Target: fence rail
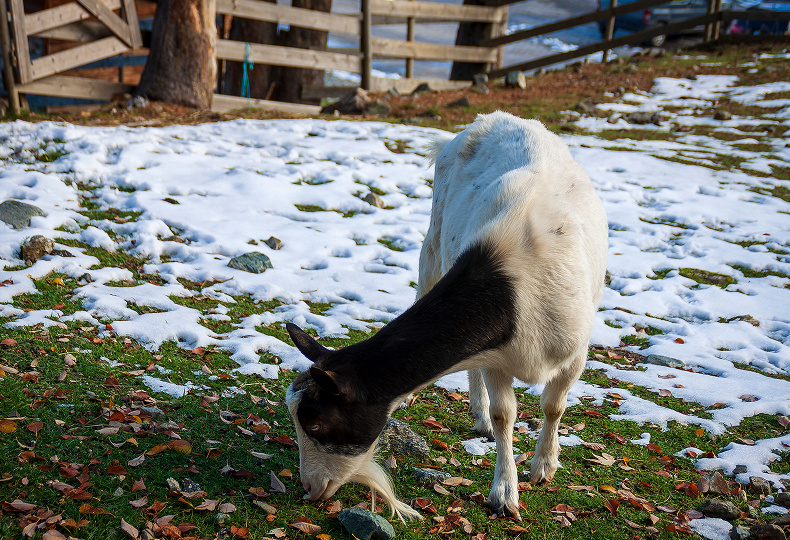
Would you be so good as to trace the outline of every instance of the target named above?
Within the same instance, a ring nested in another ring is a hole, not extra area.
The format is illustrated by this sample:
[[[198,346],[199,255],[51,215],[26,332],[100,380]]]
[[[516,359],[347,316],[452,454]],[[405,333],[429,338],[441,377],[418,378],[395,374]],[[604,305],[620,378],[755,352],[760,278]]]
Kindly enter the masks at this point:
[[[363,87],[379,91],[393,85],[403,89],[422,81],[411,78],[414,61],[449,61],[485,64],[489,77],[499,77],[511,71],[525,71],[582,57],[614,48],[643,42],[657,36],[678,33],[704,24],[706,42],[768,41],[787,40],[788,36],[726,36],[720,31],[734,21],[789,21],[790,13],[722,10],[720,0],[708,0],[708,12],[700,16],[614,38],[612,34],[616,17],[665,4],[668,0],[639,0],[620,5],[614,0],[611,7],[505,35],[509,4],[523,0],[501,0],[497,6],[458,5],[422,0],[361,0],[361,12],[350,14],[329,13],[282,5],[260,0],[215,0],[217,14],[359,37],[359,46],[341,50],[314,50],[217,39],[216,55],[218,60],[242,62],[246,59],[257,63],[322,70],[327,69],[350,71],[361,75]],[[130,91],[130,85],[63,75],[69,70],[139,48],[142,44],[134,0],[78,0],[32,13],[24,13],[24,0],[0,0],[0,43],[3,47],[4,77],[12,108],[18,108],[17,94],[55,95],[87,99],[108,100],[114,93]],[[589,23],[606,21],[603,40],[574,50],[502,66],[504,46]],[[447,23],[482,23],[490,25],[490,34],[482,46],[456,46],[415,41],[414,23]],[[226,96],[215,94],[215,108],[222,109],[247,105],[314,114],[316,107]],[[371,77],[371,65],[374,58],[404,60],[408,78],[395,81]],[[31,58],[27,40],[32,37],[51,38],[77,42],[76,46],[37,58]],[[407,24],[406,39],[372,37],[373,24]],[[456,87],[464,82],[446,81],[433,83],[438,87]],[[313,97],[321,94],[316,87],[305,90]],[[10,18],[5,16],[10,6]]]

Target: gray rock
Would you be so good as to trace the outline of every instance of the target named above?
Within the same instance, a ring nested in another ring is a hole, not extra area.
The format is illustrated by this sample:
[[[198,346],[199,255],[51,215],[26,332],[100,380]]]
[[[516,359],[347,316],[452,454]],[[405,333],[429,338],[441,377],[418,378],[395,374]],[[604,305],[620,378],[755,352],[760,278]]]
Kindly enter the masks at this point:
[[[729,485],[727,481],[724,477],[719,471],[715,471],[705,477],[709,485],[709,491],[718,494],[727,495],[730,493],[730,489]]]
[[[636,111],[628,114],[625,118],[629,123],[642,125],[649,124],[654,124],[659,125],[663,119],[661,115],[656,112],[652,112]]]
[[[132,109],[144,107],[148,106],[150,103],[146,97],[142,96],[136,96],[131,99],[127,101],[126,106],[127,109]]]
[[[525,89],[527,85],[526,77],[522,71],[513,71],[508,73],[505,82],[506,86],[511,87],[515,87]]]
[[[645,363],[680,369],[684,368],[684,363],[678,360],[673,358],[655,354],[652,354],[647,356],[644,360]]]
[[[113,493],[113,497],[119,497],[123,495],[124,493],[124,492],[123,488],[119,487],[115,489]]]
[[[54,246],[54,241],[41,235],[35,235],[24,242],[20,248],[20,259],[26,261],[26,263],[31,264],[40,258],[51,253]]]
[[[0,221],[4,222],[15,229],[21,229],[29,226],[31,217],[36,216],[45,216],[44,212],[39,208],[33,205],[14,200],[7,200],[0,204]]]
[[[181,491],[181,486],[179,482],[175,479],[169,476],[166,480],[169,489],[176,492]]]
[[[479,94],[483,95],[487,95],[489,93],[489,89],[484,85],[473,85],[470,87],[470,91]]]
[[[724,121],[730,120],[732,118],[732,114],[725,110],[721,109],[717,109],[714,113],[713,119],[717,120]]]
[[[774,496],[774,500],[775,504],[782,506],[786,508],[790,508],[790,492],[785,491],[778,493]]]
[[[761,494],[768,495],[772,493],[771,483],[767,480],[761,477],[757,476],[752,476],[749,480],[749,491],[756,494]]]
[[[733,471],[734,475],[746,473],[748,469],[749,468],[745,465],[736,465],[736,466]]]
[[[747,504],[746,509],[748,516],[749,517],[753,519],[758,519],[762,516],[760,510],[752,506]]]
[[[786,536],[782,528],[774,524],[759,524],[751,527],[750,531],[753,538],[760,540],[786,540]]]
[[[421,83],[411,92],[410,96],[417,96],[424,93],[434,93],[435,91],[430,87],[428,83]]]
[[[733,502],[717,499],[711,499],[703,503],[699,509],[706,517],[714,517],[729,520],[737,519],[741,517],[741,511]]]
[[[619,113],[614,113],[607,118],[607,122],[611,124],[617,124],[622,117],[623,116]]]
[[[789,514],[785,514],[771,521],[772,524],[780,526],[785,526],[790,525],[790,512]]]
[[[543,419],[537,418],[530,418],[526,420],[530,430],[535,431],[541,430],[544,422]]]
[[[574,110],[584,114],[589,115],[595,116],[597,114],[595,105],[588,101],[581,101],[576,104],[573,108]]]
[[[394,452],[409,455],[416,455],[425,456],[429,455],[430,450],[426,440],[411,430],[408,425],[401,421],[393,418],[389,418],[382,431],[379,437],[378,444],[378,448],[380,452]]]
[[[388,104],[379,100],[374,100],[369,103],[365,109],[365,114],[377,115],[382,117],[387,116],[391,113],[391,106]]]
[[[736,526],[731,529],[730,534],[730,538],[733,540],[747,540],[750,535],[750,531],[748,528],[741,526]]]
[[[228,267],[252,273],[262,273],[267,269],[273,268],[270,259],[264,254],[257,252],[249,252],[231,259],[228,263]]]
[[[214,519],[215,525],[220,527],[224,526],[229,523],[231,517],[229,514],[223,513],[219,512],[221,513],[217,513]]]
[[[265,244],[273,250],[280,250],[282,247],[282,241],[279,239],[275,237],[271,236],[270,238],[264,241],[264,245]]]
[[[369,112],[374,110],[378,111],[383,109],[373,103],[378,103],[363,89],[358,87],[349,92],[339,100],[326,106],[321,109],[321,113],[330,113],[349,114],[353,115],[360,114],[380,114],[377,112]],[[386,115],[389,111],[389,106],[382,103],[387,109]]]
[[[384,208],[385,206],[384,200],[376,193],[371,192],[366,195],[362,200],[373,206],[377,208]]]
[[[185,493],[192,493],[202,491],[200,484],[191,480],[190,478],[184,478],[181,482],[181,491]]]
[[[54,256],[65,257],[74,257],[74,255],[67,250],[63,249],[53,249],[51,253],[50,254]]]
[[[157,407],[146,406],[142,406],[140,410],[144,411],[150,415],[152,417],[156,417],[161,416],[165,413],[162,410]]]
[[[446,104],[446,107],[467,107],[471,106],[471,102],[467,96],[465,96],[461,98]]]
[[[475,74],[473,77],[473,84],[476,86],[482,86],[488,83],[489,81],[489,77],[485,74]]]
[[[341,511],[338,515],[338,519],[347,530],[356,538],[360,540],[388,540],[394,537],[395,533],[394,529],[390,523],[382,517],[374,513],[364,509],[358,508],[351,508]]]
[[[430,487],[437,483],[441,483],[451,477],[451,474],[438,470],[423,468],[413,468],[412,471],[413,475],[418,482],[419,483],[425,486]]]

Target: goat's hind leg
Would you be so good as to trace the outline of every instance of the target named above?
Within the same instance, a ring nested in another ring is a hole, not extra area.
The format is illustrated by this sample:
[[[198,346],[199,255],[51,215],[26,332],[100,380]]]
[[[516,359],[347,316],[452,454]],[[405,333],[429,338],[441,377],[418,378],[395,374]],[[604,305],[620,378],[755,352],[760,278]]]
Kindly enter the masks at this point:
[[[468,369],[469,393],[469,408],[470,414],[475,420],[474,431],[491,441],[494,441],[494,434],[491,422],[490,413],[490,404],[488,392],[484,380],[481,369]]]
[[[567,368],[561,371],[550,381],[546,385],[540,399],[540,404],[545,418],[536,447],[535,455],[531,461],[530,472],[531,482],[535,484],[550,483],[557,469],[560,465],[558,457],[560,450],[557,432],[560,420],[566,408],[568,392],[585,368],[586,350],[578,354]]]
[[[513,454],[513,429],[516,417],[516,400],[512,385],[513,378],[500,371],[485,369],[483,375],[490,399],[490,416],[496,443],[497,456],[492,488],[487,501],[489,506],[498,516],[511,517],[520,521],[517,470]]]

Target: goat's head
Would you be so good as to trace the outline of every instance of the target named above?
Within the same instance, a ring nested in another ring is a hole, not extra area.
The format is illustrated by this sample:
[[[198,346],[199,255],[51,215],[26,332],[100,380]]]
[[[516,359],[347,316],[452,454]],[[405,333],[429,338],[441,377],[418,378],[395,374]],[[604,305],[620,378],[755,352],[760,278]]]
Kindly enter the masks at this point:
[[[377,439],[390,413],[388,403],[366,399],[368,392],[362,391],[354,373],[344,372],[342,368],[342,351],[332,351],[325,348],[295,325],[288,323],[286,327],[297,348],[314,364],[309,370],[300,374],[289,387],[286,396],[286,403],[293,418],[298,441],[300,457],[300,475],[303,485],[311,500],[327,500],[345,483],[356,482],[368,485],[374,493],[378,492],[398,517],[411,519],[421,516],[408,506],[397,500],[388,475],[374,459]]]

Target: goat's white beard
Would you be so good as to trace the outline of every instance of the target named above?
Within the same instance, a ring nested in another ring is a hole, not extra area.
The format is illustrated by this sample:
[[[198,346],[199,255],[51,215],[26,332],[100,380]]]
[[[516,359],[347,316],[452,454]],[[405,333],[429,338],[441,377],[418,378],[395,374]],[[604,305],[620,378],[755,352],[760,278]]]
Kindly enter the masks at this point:
[[[365,461],[364,465],[357,470],[351,478],[352,481],[364,484],[371,488],[371,498],[373,509],[375,511],[376,497],[377,493],[381,496],[384,501],[390,508],[392,517],[396,516],[400,521],[404,523],[408,520],[423,519],[423,516],[418,512],[398,499],[395,494],[391,479],[385,470],[377,463],[371,459]]]

